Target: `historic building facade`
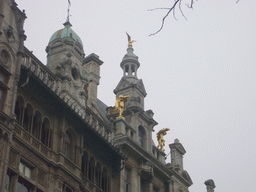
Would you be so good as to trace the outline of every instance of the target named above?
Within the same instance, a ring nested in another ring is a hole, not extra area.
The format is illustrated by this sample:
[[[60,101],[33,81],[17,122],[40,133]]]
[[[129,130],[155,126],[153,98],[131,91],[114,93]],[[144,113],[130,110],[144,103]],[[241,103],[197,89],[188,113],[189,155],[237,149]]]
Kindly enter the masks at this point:
[[[144,99],[147,94],[142,80],[138,79],[137,72],[140,64],[130,43],[127,52],[121,62],[123,76],[114,91],[118,99],[122,94],[130,96],[124,107],[123,117],[117,118],[118,112],[112,113],[112,108],[106,105],[98,99],[97,92],[100,76],[100,67],[103,63],[95,53],[85,56],[81,39],[72,29],[72,24],[68,21],[64,23],[64,28],[57,31],[53,34],[46,48],[47,56],[47,65],[42,64],[24,45],[26,38],[23,28],[26,17],[25,13],[19,10],[14,0],[0,0],[0,7],[0,191],[9,192],[144,192],[188,192],[188,187],[193,184],[188,174],[183,168],[183,156],[186,151],[177,138],[170,146],[171,154],[171,163],[165,163],[166,153],[157,148],[152,139],[152,133],[157,122],[153,118],[153,110],[144,110]]]

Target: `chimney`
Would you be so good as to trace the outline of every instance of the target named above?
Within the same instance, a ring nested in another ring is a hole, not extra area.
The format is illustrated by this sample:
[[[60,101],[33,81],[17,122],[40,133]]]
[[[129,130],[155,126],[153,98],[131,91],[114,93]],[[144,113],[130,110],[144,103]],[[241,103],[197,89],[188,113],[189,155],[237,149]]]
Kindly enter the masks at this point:
[[[85,68],[88,75],[88,93],[87,106],[89,106],[89,108],[92,104],[96,104],[97,100],[97,89],[99,84],[100,74],[100,65],[102,65],[103,61],[101,61],[97,55],[93,53],[84,58],[83,65],[84,69]]]
[[[208,180],[204,182],[205,186],[206,184],[207,192],[214,192],[214,188],[216,187],[214,181],[211,179]]]

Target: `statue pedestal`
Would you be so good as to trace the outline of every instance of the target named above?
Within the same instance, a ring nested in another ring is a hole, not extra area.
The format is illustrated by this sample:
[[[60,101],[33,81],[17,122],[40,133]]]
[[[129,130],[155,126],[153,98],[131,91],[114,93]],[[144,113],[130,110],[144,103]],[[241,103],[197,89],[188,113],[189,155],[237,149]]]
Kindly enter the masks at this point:
[[[116,128],[115,135],[118,136],[122,136],[126,135],[126,123],[124,118],[120,117],[121,118],[117,118],[114,122],[115,128]]]

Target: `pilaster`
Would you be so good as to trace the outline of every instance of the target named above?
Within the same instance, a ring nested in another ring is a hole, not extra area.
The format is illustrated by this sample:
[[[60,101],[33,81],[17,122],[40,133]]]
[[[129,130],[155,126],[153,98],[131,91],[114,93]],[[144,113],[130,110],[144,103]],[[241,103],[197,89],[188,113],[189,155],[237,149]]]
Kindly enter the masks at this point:
[[[124,118],[121,117],[119,118],[114,121],[114,126],[115,124],[116,129],[115,133],[116,137],[123,136],[126,134],[126,123],[124,119]]]

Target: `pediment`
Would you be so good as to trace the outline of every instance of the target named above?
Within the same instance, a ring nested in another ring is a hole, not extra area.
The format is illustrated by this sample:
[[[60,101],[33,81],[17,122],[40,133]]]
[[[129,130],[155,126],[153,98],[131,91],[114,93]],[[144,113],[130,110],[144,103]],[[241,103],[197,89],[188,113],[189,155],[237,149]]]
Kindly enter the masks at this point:
[[[144,98],[147,94],[143,83],[142,79],[139,79],[135,84],[137,88],[141,91],[144,96]]]
[[[137,88],[138,91],[145,97],[147,94],[142,80],[141,79],[136,81],[136,82],[133,83],[128,81],[127,79],[123,77],[120,81],[117,86],[114,90],[114,92],[116,95],[118,91],[119,93],[119,91],[131,88]]]
[[[181,145],[177,145],[177,149],[184,155],[186,152],[186,151],[182,145],[180,144]]]
[[[117,86],[114,90],[114,93],[118,93],[117,92],[126,88],[131,87],[131,83],[130,82],[126,80],[127,79],[123,77],[120,81]]]
[[[192,180],[187,171],[184,170],[182,173],[183,178],[187,180],[191,185],[193,184]]]

